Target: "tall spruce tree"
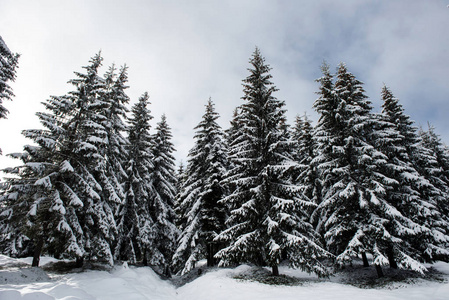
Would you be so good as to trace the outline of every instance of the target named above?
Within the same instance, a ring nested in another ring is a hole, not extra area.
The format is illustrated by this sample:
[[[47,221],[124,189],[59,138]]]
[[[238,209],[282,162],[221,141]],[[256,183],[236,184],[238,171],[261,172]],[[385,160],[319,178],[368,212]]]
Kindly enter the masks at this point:
[[[176,183],[177,181],[176,190],[177,194],[178,195],[181,190],[181,188],[185,180],[185,167],[183,161],[180,161],[178,168],[176,172]],[[175,202],[176,204],[177,202],[178,197],[177,195]],[[177,205],[177,204],[175,206],[176,209]]]
[[[385,224],[389,231],[398,237],[394,243],[388,242],[381,246],[387,255],[390,267],[397,268],[398,266],[397,259],[401,262],[404,267],[406,260],[402,259],[400,253],[405,253],[410,256],[416,258],[414,251],[407,242],[411,236],[415,236],[419,232],[426,229],[422,227],[411,219],[409,211],[411,206],[416,206],[420,200],[419,193],[416,189],[417,183],[420,179],[419,175],[412,165],[404,146],[404,138],[398,130],[396,124],[392,123],[382,114],[373,114],[373,131],[369,134],[368,138],[371,144],[386,155],[385,163],[380,166],[380,171],[391,179],[391,184],[387,187],[385,196],[388,203],[397,210],[397,214],[396,218],[388,220]],[[394,97],[385,85],[382,90],[382,98],[384,101]]]
[[[12,100],[13,96],[14,96],[13,91],[9,83],[15,80],[16,76],[16,69],[18,65],[19,54],[11,52],[4,41],[0,35],[0,118],[7,118],[8,110],[3,106],[4,100]]]
[[[238,263],[249,262],[264,266],[270,266],[274,275],[279,275],[278,266],[284,255],[288,258],[291,265],[324,276],[329,273],[319,260],[328,254],[319,244],[316,234],[311,225],[300,218],[301,201],[297,201],[298,188],[290,183],[286,175],[293,163],[288,154],[289,150],[287,137],[283,135],[284,129],[280,126],[285,123],[285,115],[284,102],[275,98],[273,94],[277,89],[271,81],[270,69],[257,48],[250,60],[250,74],[243,82],[245,103],[240,106],[240,121],[239,135],[230,143],[231,151],[230,161],[235,163],[227,178],[235,187],[232,193],[223,200],[231,209],[230,216],[227,221],[229,228],[219,234],[216,240],[227,243],[227,247],[219,251],[216,255],[222,266]]]
[[[435,127],[429,123],[427,132],[422,129],[420,131],[420,135],[422,142],[423,146],[430,150],[435,161],[437,168],[432,174],[434,178],[435,185],[439,187],[443,191],[447,194],[449,193],[449,154],[441,139],[435,131]]]
[[[365,265],[368,264],[365,252],[371,253],[379,276],[383,276],[381,266],[388,263],[385,246],[401,241],[396,233],[388,226],[389,222],[397,221],[396,224],[402,224],[399,220],[404,221],[402,216],[388,200],[387,191],[395,181],[381,170],[386,162],[387,157],[371,145],[369,138],[375,127],[375,120],[371,113],[371,105],[364,93],[362,85],[347,69],[344,64],[340,64],[337,71],[335,84],[333,85],[328,67],[323,67],[324,77],[319,80],[321,84],[319,96],[314,106],[320,116],[316,131],[316,137],[319,144],[320,155],[316,158],[323,182],[323,200],[317,209],[316,215],[321,216],[327,248],[336,255],[336,265],[342,265],[346,262],[350,262],[356,255],[362,255]],[[398,247],[398,252],[393,253],[404,266],[420,271],[425,268]]]
[[[178,167],[177,174],[177,190],[174,209],[175,209],[175,223],[178,229],[179,229],[183,226],[181,225],[186,223],[186,216],[185,212],[181,207],[181,202],[182,200],[180,196],[181,193],[186,179],[187,179],[185,169],[184,163],[181,161]]]
[[[438,171],[438,166],[429,149],[423,144],[413,123],[405,113],[403,108],[388,88],[384,87],[382,91],[382,117],[389,125],[388,133],[397,132],[398,138],[396,144],[399,150],[390,149],[394,144],[390,144],[385,151],[389,157],[393,157],[397,162],[402,160],[402,168],[401,178],[397,178],[400,186],[393,191],[390,198],[399,212],[419,226],[414,226],[408,230],[401,230],[409,246],[409,252],[411,256],[420,261],[433,261],[438,258],[447,259],[448,252],[446,248],[448,238],[447,231],[448,226],[447,219],[438,208],[446,201],[444,187],[438,185],[438,180],[434,181],[431,174]],[[396,164],[401,166],[401,162]]]
[[[226,147],[224,143],[222,130],[217,121],[219,115],[215,110],[213,102],[209,99],[202,120],[195,128],[195,144],[189,153],[189,157],[185,173],[185,180],[181,188],[178,211],[185,216],[180,224],[181,231],[176,252],[173,259],[174,268],[183,274],[191,270],[200,259],[206,258],[209,266],[216,264],[214,257],[220,246],[214,239],[225,227],[226,209],[219,201],[223,198],[225,191],[221,183],[227,167]]]
[[[118,230],[117,241],[114,253],[115,259],[128,260],[133,263],[138,260],[142,260],[144,265],[148,265],[148,253],[153,246],[156,235],[156,229],[155,222],[150,214],[150,196],[152,192],[152,187],[150,183],[150,175],[153,169],[153,157],[151,153],[152,140],[150,132],[150,122],[152,118],[149,108],[149,97],[148,93],[144,93],[134,105],[131,109],[132,116],[129,120],[128,136],[129,140],[128,152],[128,162],[126,166],[127,179],[124,185],[125,199],[124,203],[120,207],[117,217],[117,226]]]
[[[83,206],[77,194],[72,189],[74,178],[73,170],[69,162],[61,157],[59,153],[54,153],[49,145],[55,141],[47,134],[44,142],[35,136],[34,140],[39,140],[39,146],[25,146],[25,152],[21,154],[14,154],[10,156],[22,159],[23,165],[7,170],[7,173],[17,176],[7,179],[8,188],[1,200],[4,209],[2,213],[3,233],[7,235],[7,239],[2,242],[7,248],[2,251],[14,256],[26,250],[22,243],[30,239],[34,249],[32,266],[39,266],[40,254],[44,251],[56,257],[82,257],[84,253],[82,230],[75,212]]]
[[[111,180],[107,175],[107,159],[104,155],[109,143],[107,129],[104,125],[107,118],[104,110],[109,104],[102,98],[105,88],[105,81],[98,74],[103,59],[99,53],[91,59],[90,64],[85,67],[86,73],[74,72],[78,77],[68,82],[75,87],[74,91],[68,93],[68,99],[74,104],[74,108],[70,111],[67,117],[68,121],[64,125],[69,135],[68,150],[76,157],[77,165],[73,166],[75,171],[90,189],[89,193],[83,197],[84,209],[79,217],[83,220],[83,230],[86,242],[87,258],[93,258],[106,261],[113,266],[112,246],[117,232],[113,210],[122,200],[117,193]]]
[[[298,170],[294,172],[295,176],[293,180],[300,188],[300,197],[306,200],[306,204],[310,205],[306,215],[309,219],[314,208],[321,203],[322,199],[321,191],[322,185],[314,158],[317,156],[317,143],[313,137],[314,133],[314,129],[306,114],[302,117],[296,116],[295,126],[293,127],[292,136],[293,142],[295,146],[294,154],[294,158],[299,164]]]
[[[151,188],[149,208],[150,214],[155,223],[155,229],[156,235],[153,246],[151,249],[151,264],[157,267],[167,276],[171,275],[170,267],[173,254],[176,247],[176,242],[178,234],[178,230],[175,224],[175,215],[174,208],[176,193],[175,159],[172,153],[175,151],[174,145],[171,141],[172,137],[171,130],[167,122],[165,115],[162,115],[161,120],[157,125],[156,132],[152,137],[152,144],[151,151],[153,158],[153,167],[149,176]]]
[[[91,166],[102,168],[102,158],[99,154],[97,145],[103,143],[101,126],[95,122],[100,117],[95,115],[98,105],[97,98],[102,89],[102,82],[97,74],[102,59],[99,54],[92,58],[89,65],[85,68],[88,74],[76,73],[78,78],[69,82],[76,86],[76,90],[60,97],[52,97],[44,103],[48,112],[36,113],[44,129],[25,130],[23,134],[34,141],[38,146],[25,146],[25,152],[14,156],[22,159],[24,165],[10,170],[19,177],[11,179],[4,199],[11,202],[8,220],[25,225],[23,232],[33,240],[35,251],[33,265],[38,265],[41,251],[46,251],[53,255],[75,257],[81,263],[84,256],[101,258],[105,258],[112,263],[107,243],[99,241],[114,223],[113,216],[109,213],[109,219],[103,218],[106,210],[100,198],[101,186],[90,171],[95,169]]]
[[[127,71],[128,69],[126,65],[120,68],[118,76],[115,73],[115,67],[113,64],[106,73],[104,77],[104,88],[99,98],[104,102],[101,108],[101,113],[104,117],[101,123],[105,130],[106,134],[106,144],[100,152],[105,159],[105,173],[110,184],[109,188],[113,190],[109,193],[115,195],[119,198],[115,202],[122,203],[125,196],[122,185],[126,179],[126,173],[124,168],[127,158],[127,150],[128,140],[123,134],[128,130],[124,122],[128,110],[126,106],[129,102],[129,98],[126,93],[128,77]]]
[[[15,54],[11,52],[4,41],[0,35],[0,119],[7,118],[7,114],[10,112],[4,107],[4,100],[12,100],[13,96],[14,96],[13,91],[9,83],[15,81],[16,75],[16,71],[18,64],[19,54]],[[0,156],[2,153],[0,148],[0,150]]]

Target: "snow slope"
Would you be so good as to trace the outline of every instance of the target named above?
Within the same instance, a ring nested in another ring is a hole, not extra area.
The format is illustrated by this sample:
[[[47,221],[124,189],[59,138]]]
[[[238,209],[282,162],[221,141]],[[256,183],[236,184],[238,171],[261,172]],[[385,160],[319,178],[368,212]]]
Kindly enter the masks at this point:
[[[179,288],[174,287],[170,282],[161,280],[150,268],[136,268],[124,266],[116,267],[112,272],[102,271],[90,271],[60,275],[51,275],[50,279],[41,269],[25,267],[21,269],[14,267],[14,263],[27,263],[27,260],[16,260],[0,255],[0,300],[11,300],[28,299],[50,300],[57,299],[65,300],[120,299],[133,300],[156,299],[209,300],[231,299],[235,300],[262,299],[270,300],[275,299],[289,300],[308,299],[330,299],[335,300],[355,298],[364,300],[373,299],[391,300],[402,299],[412,300],[419,299],[430,299],[439,300],[448,299],[449,291],[449,282],[441,283],[423,280],[419,280],[414,284],[402,284],[386,289],[361,289],[353,286],[342,284],[334,280],[318,280],[314,277],[296,270],[280,269],[286,274],[304,279],[303,284],[299,286],[275,286],[254,282],[234,279],[233,276],[247,272],[251,267],[243,266],[233,269],[219,269],[211,271],[191,282]],[[449,264],[440,263],[433,266],[440,271],[449,275]],[[42,264],[48,263],[49,259],[43,259]]]

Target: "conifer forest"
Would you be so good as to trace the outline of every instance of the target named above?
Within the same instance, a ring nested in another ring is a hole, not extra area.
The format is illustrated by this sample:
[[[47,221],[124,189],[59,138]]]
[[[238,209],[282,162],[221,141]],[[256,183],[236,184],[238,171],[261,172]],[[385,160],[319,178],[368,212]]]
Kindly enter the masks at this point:
[[[4,169],[0,190],[0,252],[11,257],[33,256],[33,266],[38,266],[42,255],[74,260],[78,267],[95,260],[112,266],[118,262],[152,267],[157,273],[166,276],[188,274],[201,259],[209,266],[225,267],[246,264],[269,267],[273,275],[279,275],[279,264],[286,262],[290,266],[325,278],[360,257],[366,266],[373,265],[381,278],[385,268],[404,269],[420,273],[427,272],[426,264],[439,261],[449,262],[449,151],[434,127],[420,128],[414,123],[389,87],[385,84],[374,97],[380,98],[382,105],[377,114],[361,82],[343,62],[337,66],[321,65],[321,77],[316,80],[316,97],[311,108],[319,117],[315,123],[306,115],[298,115],[291,125],[287,120],[285,102],[276,97],[277,88],[272,79],[271,70],[260,49],[256,48],[249,58],[247,76],[242,79],[241,104],[235,108],[229,127],[222,128],[217,121],[220,117],[212,98],[205,98],[204,113],[194,129],[193,145],[184,164],[175,161],[171,121],[164,115],[153,120],[150,93],[144,92],[139,99],[132,99],[127,95],[129,67],[104,66],[101,52],[92,56],[69,81],[72,89],[61,95],[42,99],[42,110],[36,113],[42,128],[31,128],[21,132],[29,141],[21,153],[2,153],[17,159],[17,166]],[[8,118],[7,101],[14,100],[13,85],[20,59],[0,37],[0,118]]]

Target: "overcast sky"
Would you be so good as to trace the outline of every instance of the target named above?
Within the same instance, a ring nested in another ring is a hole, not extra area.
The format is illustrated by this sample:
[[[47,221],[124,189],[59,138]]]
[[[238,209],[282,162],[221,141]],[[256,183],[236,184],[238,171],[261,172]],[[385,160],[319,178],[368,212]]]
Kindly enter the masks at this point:
[[[45,109],[41,103],[53,95],[63,95],[73,89],[66,82],[74,77],[74,71],[80,71],[100,49],[104,58],[103,74],[112,63],[119,66],[126,63],[129,67],[129,94],[132,105],[146,90],[150,94],[153,128],[164,112],[172,129],[177,161],[184,161],[193,143],[193,128],[199,123],[209,96],[214,101],[223,128],[227,128],[234,108],[242,103],[242,80],[248,75],[249,59],[257,45],[272,68],[273,82],[278,87],[277,98],[285,101],[290,124],[296,115],[306,112],[316,121],[316,115],[312,108],[318,86],[314,80],[320,76],[320,65],[326,60],[334,71],[339,62],[345,62],[350,72],[363,82],[376,111],[380,110],[380,93],[383,83],[389,86],[416,124],[426,126],[428,121],[434,125],[445,143],[449,143],[449,17],[448,0],[400,0],[382,1],[338,0],[320,1],[278,0],[188,1],[108,0],[44,1],[0,0],[0,35],[12,51],[21,54],[16,82],[11,83],[16,96],[14,101],[3,104],[10,110],[9,119],[0,121],[0,145],[4,154],[22,151],[22,146],[31,142],[21,137],[21,130],[40,127],[35,112]],[[0,160],[0,168],[18,164],[2,156]]]

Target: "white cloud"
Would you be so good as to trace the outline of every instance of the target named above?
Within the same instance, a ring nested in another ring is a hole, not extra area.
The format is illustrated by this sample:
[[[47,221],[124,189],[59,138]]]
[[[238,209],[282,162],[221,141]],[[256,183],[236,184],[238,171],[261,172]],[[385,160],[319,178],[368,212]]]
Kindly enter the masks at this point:
[[[287,103],[289,120],[307,110],[310,115],[317,85],[313,80],[320,76],[319,66],[325,59],[334,67],[341,61],[345,61],[352,72],[366,83],[367,94],[374,100],[378,99],[382,82],[387,83],[401,100],[411,117],[422,123],[429,119],[448,142],[449,136],[446,132],[449,122],[442,109],[448,110],[446,76],[449,65],[447,58],[449,41],[445,38],[449,20],[447,8],[437,1],[223,1],[63,1],[35,1],[5,0],[0,11],[1,34],[11,49],[22,54],[17,80],[13,85],[16,95],[14,102],[5,104],[11,112],[9,120],[0,120],[0,145],[6,153],[20,150],[25,142],[20,135],[20,130],[38,126],[34,113],[44,108],[39,104],[51,95],[63,95],[72,88],[65,83],[101,48],[105,61],[104,72],[111,63],[129,65],[129,94],[133,102],[145,91],[149,91],[154,126],[165,112],[173,132],[175,145],[178,149],[177,158],[184,159],[193,143],[193,127],[200,121],[207,98],[212,97],[221,116],[221,125],[227,127],[234,108],[241,103],[242,90],[241,81],[247,76],[248,60],[255,46],[259,46],[273,70],[273,81],[280,90],[276,95]]]

